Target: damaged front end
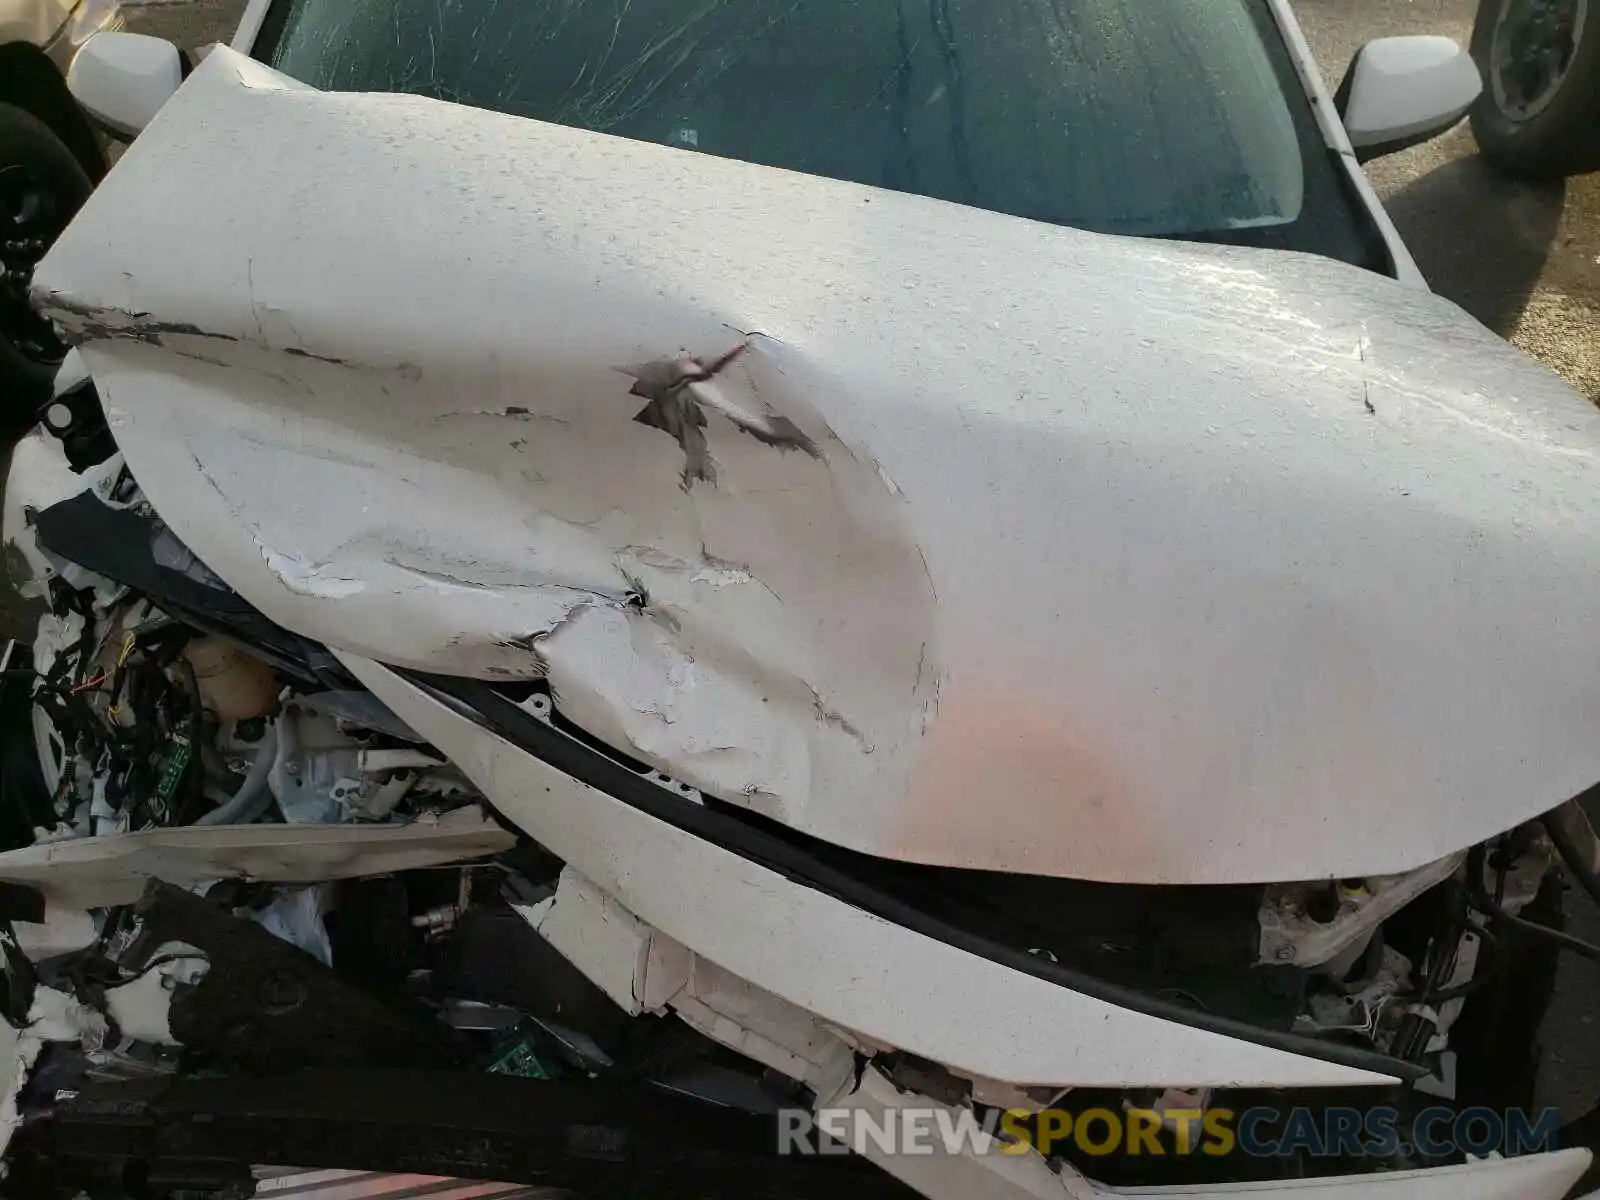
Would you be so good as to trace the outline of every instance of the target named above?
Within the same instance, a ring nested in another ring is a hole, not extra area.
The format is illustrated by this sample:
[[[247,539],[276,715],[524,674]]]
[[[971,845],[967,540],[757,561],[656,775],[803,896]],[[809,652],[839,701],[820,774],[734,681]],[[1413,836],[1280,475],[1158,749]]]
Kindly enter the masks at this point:
[[[1559,1196],[1585,1168],[1589,1151],[1573,1148],[1451,1168],[1457,1153],[1394,1147],[1341,1155],[1180,1154],[1184,1113],[1393,1111],[1402,1122],[1428,1112],[1531,1107],[1527,1058],[1552,981],[1561,896],[1551,835],[1539,823],[1401,875],[1302,885],[1147,888],[908,865],[846,852],[746,815],[602,744],[561,717],[547,682],[507,686],[387,668],[316,645],[267,621],[197,560],[148,505],[119,453],[85,466],[76,496],[34,505],[22,493],[73,486],[34,471],[52,446],[39,432],[20,451],[10,543],[40,568],[38,637],[12,646],[1,700],[9,713],[4,796],[11,848],[0,854],[12,1060],[6,1180],[17,1196],[306,1195],[328,1186],[383,1189],[471,1179],[596,1195],[791,1196],[842,1185],[861,1195],[1107,1196],[1116,1185],[1208,1186],[1247,1179],[1295,1195],[1305,1186],[1408,1195]],[[1160,1154],[1095,1153],[1048,1130],[1096,1112],[1157,1114]],[[869,1131],[909,1127],[933,1112],[995,1135],[928,1157],[875,1145]],[[779,1156],[784,1131],[809,1112],[870,1136],[855,1148],[889,1170],[822,1153]],[[1551,822],[1576,868],[1587,824]],[[602,887],[573,865],[603,861],[613,870]],[[70,399],[94,410],[92,383]]]
[[[39,299],[78,341],[83,363],[13,459],[4,532],[42,614],[5,665],[0,877],[13,1055],[6,1184],[20,1195],[294,1195],[369,1171],[610,1195],[909,1194],[952,1200],[1157,1194],[1556,1200],[1589,1170],[1591,1118],[1536,1120],[1529,1064],[1560,953],[1595,954],[1560,925],[1564,877],[1594,884],[1594,838],[1573,795],[1600,777],[1592,630],[1600,554],[1588,470],[1600,443],[1584,405],[1442,304],[1317,260],[1107,238],[408,98],[319,94],[218,50],[139,141],[38,273]],[[361,194],[319,189],[317,215],[264,202],[266,161],[294,162],[307,186],[353,171]],[[1488,1111],[1529,1123],[1523,1138],[1385,1136]],[[956,1131],[926,1150],[894,1133],[917,1124]],[[182,275],[162,248],[180,237],[202,254]],[[250,129],[249,165],[214,131]],[[422,209],[459,218],[404,238]],[[744,224],[726,228],[715,204],[737,194]]]

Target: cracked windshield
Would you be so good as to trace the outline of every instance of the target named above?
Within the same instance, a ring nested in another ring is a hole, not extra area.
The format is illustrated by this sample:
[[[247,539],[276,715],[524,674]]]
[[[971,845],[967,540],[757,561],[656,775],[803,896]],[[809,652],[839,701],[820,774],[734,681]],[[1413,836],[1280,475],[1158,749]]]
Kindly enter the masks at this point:
[[[1107,0],[997,4],[984,0],[864,3],[859,0],[708,0],[302,0],[293,7],[273,58],[277,68],[320,89],[410,92],[632,138],[1107,232],[1176,236],[1296,226],[1306,199],[1305,167],[1296,123],[1251,9],[1239,0],[1169,0],[1158,5]]]

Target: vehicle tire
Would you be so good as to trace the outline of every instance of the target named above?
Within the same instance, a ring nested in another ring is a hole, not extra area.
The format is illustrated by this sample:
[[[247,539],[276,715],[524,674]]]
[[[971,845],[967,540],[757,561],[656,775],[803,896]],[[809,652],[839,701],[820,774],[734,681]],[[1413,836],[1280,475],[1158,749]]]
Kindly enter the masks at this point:
[[[21,108],[0,103],[0,427],[12,430],[30,425],[39,407],[49,399],[54,375],[67,349],[52,326],[29,307],[26,296],[33,268],[91,193],[92,184],[76,157],[48,126]]]
[[[1484,92],[1472,110],[1471,125],[1484,158],[1503,172],[1523,179],[1544,180],[1600,169],[1600,0],[1480,0],[1472,41],[1472,54],[1484,79]]]

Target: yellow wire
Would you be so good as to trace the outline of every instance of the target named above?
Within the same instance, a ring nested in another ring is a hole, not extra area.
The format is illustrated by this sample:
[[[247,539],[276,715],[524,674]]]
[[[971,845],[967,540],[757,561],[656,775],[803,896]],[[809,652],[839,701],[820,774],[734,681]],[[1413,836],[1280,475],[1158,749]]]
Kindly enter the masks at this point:
[[[132,632],[126,632],[123,646],[116,662],[116,669],[123,667],[131,654],[135,644],[135,639]],[[120,704],[115,704],[108,709],[108,716],[115,718],[120,715]]]

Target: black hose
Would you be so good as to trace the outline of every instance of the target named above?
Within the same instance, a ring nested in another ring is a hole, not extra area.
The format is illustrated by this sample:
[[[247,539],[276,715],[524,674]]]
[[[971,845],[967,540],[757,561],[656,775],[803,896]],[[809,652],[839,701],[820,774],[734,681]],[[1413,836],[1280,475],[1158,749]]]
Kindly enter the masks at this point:
[[[1502,918],[1512,927],[1520,931],[1529,933],[1552,942],[1559,947],[1586,958],[1600,963],[1600,947],[1561,931],[1512,916],[1504,916]]]
[[[1445,991],[1444,982],[1455,972],[1461,940],[1470,925],[1466,903],[1457,888],[1450,892],[1451,916],[1449,927],[1454,935],[1449,941],[1440,938],[1438,952],[1431,955],[1423,985],[1414,1002],[1421,1007],[1432,1007],[1439,1002],[1439,996]],[[1407,1061],[1416,1061],[1425,1050],[1435,1023],[1419,1011],[1411,1011],[1402,1019],[1391,1046],[1392,1053]]]
[[[1509,928],[1549,941],[1570,952],[1600,962],[1600,947],[1561,931],[1508,914],[1487,892],[1483,884],[1484,849],[1479,845],[1470,850],[1466,866],[1467,883],[1473,902],[1480,910],[1502,922]]]

